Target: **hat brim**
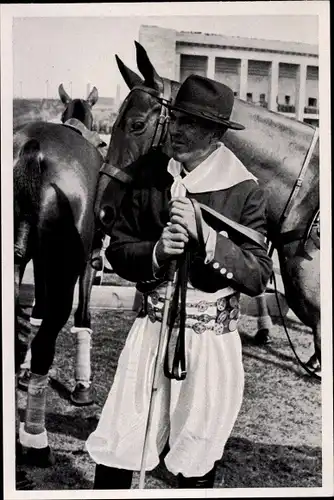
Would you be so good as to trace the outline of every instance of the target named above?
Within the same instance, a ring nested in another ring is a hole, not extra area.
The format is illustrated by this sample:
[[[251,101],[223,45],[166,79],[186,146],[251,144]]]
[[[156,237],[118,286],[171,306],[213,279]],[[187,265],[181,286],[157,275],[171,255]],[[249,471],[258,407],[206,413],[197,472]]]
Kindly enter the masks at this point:
[[[216,123],[222,125],[226,126],[228,128],[235,130],[244,130],[245,128],[244,126],[236,122],[229,120],[223,119],[201,112],[202,111],[189,110],[186,108],[181,107],[172,105],[173,104],[168,104],[167,107],[172,110],[176,110],[184,113],[187,114],[198,117],[204,120]]]

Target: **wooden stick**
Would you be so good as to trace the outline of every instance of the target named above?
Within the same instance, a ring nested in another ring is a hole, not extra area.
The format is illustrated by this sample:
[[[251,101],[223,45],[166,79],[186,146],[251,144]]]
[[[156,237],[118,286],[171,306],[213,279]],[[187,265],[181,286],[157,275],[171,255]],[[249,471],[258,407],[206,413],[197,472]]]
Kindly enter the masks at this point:
[[[164,340],[167,329],[167,323],[172,295],[174,278],[176,270],[176,261],[172,261],[168,269],[167,284],[163,314],[157,350],[157,355],[155,360],[154,371],[148,414],[145,433],[139,480],[139,489],[144,489],[145,485],[145,471],[149,440],[149,436],[151,428],[152,418],[158,386],[157,384],[159,371],[160,367],[159,362],[162,358],[163,352]]]

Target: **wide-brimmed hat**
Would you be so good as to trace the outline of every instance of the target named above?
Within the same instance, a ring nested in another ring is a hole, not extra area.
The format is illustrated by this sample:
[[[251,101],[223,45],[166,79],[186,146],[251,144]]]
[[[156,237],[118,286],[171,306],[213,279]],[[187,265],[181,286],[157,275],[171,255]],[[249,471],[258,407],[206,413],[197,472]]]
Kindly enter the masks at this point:
[[[169,108],[202,118],[225,126],[230,129],[243,130],[244,126],[229,119],[233,109],[234,101],[233,91],[227,86],[219,82],[195,74],[189,76],[183,83],[180,88],[173,103],[169,105]]]

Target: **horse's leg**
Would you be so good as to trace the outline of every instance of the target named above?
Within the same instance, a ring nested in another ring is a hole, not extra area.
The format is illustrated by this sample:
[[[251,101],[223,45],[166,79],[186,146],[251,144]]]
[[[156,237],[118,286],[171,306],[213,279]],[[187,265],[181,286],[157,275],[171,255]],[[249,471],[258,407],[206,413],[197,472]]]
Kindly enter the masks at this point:
[[[309,241],[305,248],[307,252],[298,250],[292,256],[283,253],[283,251],[279,254],[283,280],[288,304],[297,316],[304,324],[312,329],[315,353],[310,361],[312,365],[315,356],[321,364],[321,339],[320,316],[320,252],[318,248]]]
[[[21,281],[22,279],[26,265],[32,257],[33,262],[34,280],[34,289],[35,297],[33,309],[29,321],[32,327],[36,328],[40,326],[42,322],[43,312],[45,308],[45,291],[42,262],[37,250],[37,234],[35,228],[31,228],[29,239],[29,247],[34,249],[31,255],[28,256],[22,270]],[[31,360],[31,350],[29,345],[23,364],[22,362],[20,373],[18,377],[18,387],[22,390],[27,391],[30,378]]]
[[[35,300],[32,311],[30,319],[30,323],[34,326],[40,326],[42,322],[43,315],[45,308],[45,289],[43,273],[43,266],[41,260],[37,254],[33,258],[34,282]]]
[[[76,385],[74,390],[71,395],[71,401],[78,406],[84,406],[92,404],[94,402],[91,384],[91,362],[90,357],[92,332],[91,327],[91,319],[89,307],[92,288],[95,276],[97,271],[91,265],[90,261],[88,261],[83,272],[79,278],[79,297],[78,306],[74,316],[74,325],[70,331],[76,335],[76,348],[75,375]]]
[[[15,237],[14,250],[14,272],[15,294],[15,320],[16,324],[15,329],[15,337],[16,349],[15,349],[17,381],[19,386],[20,373],[18,373],[25,361],[25,357],[29,356],[28,351],[28,345],[30,330],[28,332],[25,323],[24,316],[19,303],[19,298],[20,288],[25,269],[27,264],[30,259],[29,246],[31,227],[29,223],[25,221],[21,221],[18,226]]]
[[[71,401],[78,406],[84,406],[94,403],[93,392],[91,384],[91,362],[90,358],[92,334],[90,309],[89,309],[92,287],[96,276],[97,270],[96,266],[93,266],[92,257],[87,256],[86,260],[86,264],[79,278],[79,295],[78,306],[74,316],[74,327],[70,330],[76,335],[76,348],[75,375],[76,385],[74,390],[71,395]],[[92,217],[88,213],[82,228],[82,234],[86,236],[85,243],[86,248],[92,247],[91,256],[100,256],[100,252],[102,245],[102,239],[103,235],[101,231],[94,231],[94,226]],[[93,234],[93,242],[91,239]]]
[[[48,374],[54,359],[56,341],[58,334],[67,321],[71,311],[76,275],[67,268],[64,274],[61,263],[49,262],[53,269],[46,276],[46,284],[47,296],[45,314],[41,325],[31,344],[31,375],[28,388],[28,394],[25,421],[20,430],[20,440],[22,445],[28,447],[27,459],[30,464],[44,467],[53,465],[54,461],[48,443],[48,439],[45,424],[46,393],[48,384]]]
[[[257,305],[258,311],[258,321],[257,319],[258,330],[254,338],[255,342],[259,345],[266,345],[271,342],[270,333],[272,326],[272,321],[268,309],[266,297],[266,293],[265,292],[255,297]]]
[[[22,445],[28,448],[26,456],[30,464],[44,467],[52,465],[54,461],[48,442],[47,433],[45,427],[45,417],[46,395],[48,383],[48,374],[54,359],[55,349],[57,336],[69,317],[71,311],[75,284],[82,267],[82,251],[78,235],[71,225],[67,228],[66,224],[55,223],[54,227],[49,224],[46,230],[40,230],[39,241],[39,254],[43,263],[46,296],[44,318],[31,344],[31,377],[29,383],[25,422],[21,424],[20,433],[20,440]]]

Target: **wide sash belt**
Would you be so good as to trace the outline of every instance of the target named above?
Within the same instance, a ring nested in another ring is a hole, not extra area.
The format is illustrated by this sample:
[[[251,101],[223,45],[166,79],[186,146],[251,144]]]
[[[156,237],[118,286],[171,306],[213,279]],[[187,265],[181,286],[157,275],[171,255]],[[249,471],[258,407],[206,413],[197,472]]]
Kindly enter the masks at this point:
[[[213,332],[216,336],[236,331],[240,313],[239,300],[240,294],[231,287],[227,287],[215,293],[208,293],[195,289],[188,284],[186,291],[186,303],[181,305],[180,295],[178,295],[176,304],[175,293],[177,289],[177,283],[174,289],[174,305],[171,309],[168,321],[168,332],[166,350],[164,361],[164,373],[167,378],[179,380],[183,380],[186,375],[185,329],[190,329],[197,335]],[[154,290],[144,294],[144,305],[142,315],[148,315],[149,320],[153,323],[162,321],[163,310],[165,303],[166,284],[162,284]],[[182,319],[182,307],[185,313]]]

